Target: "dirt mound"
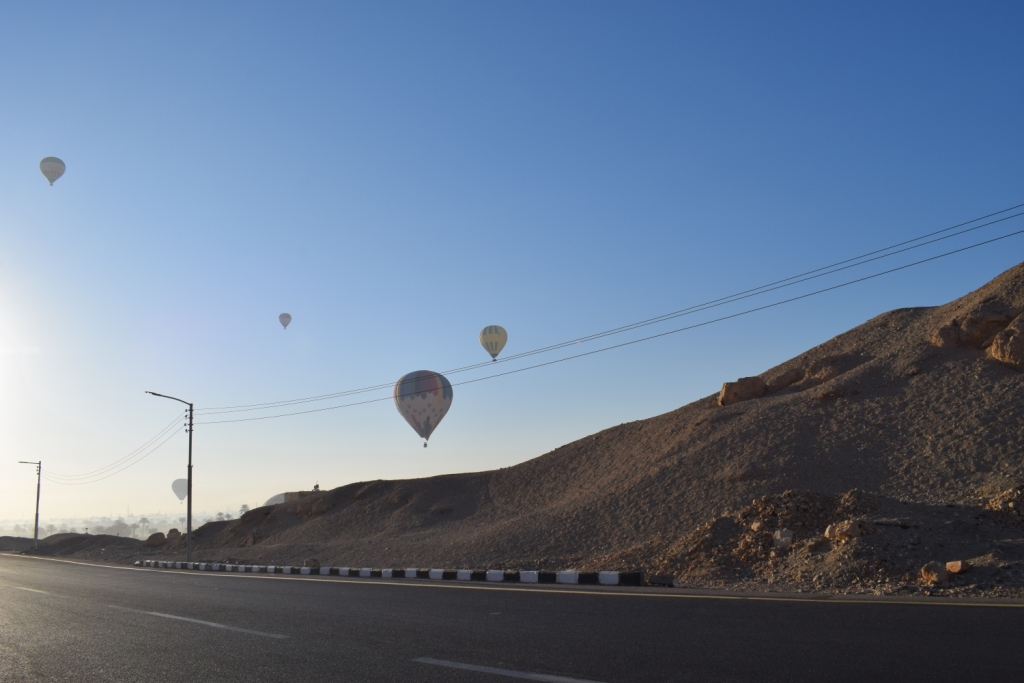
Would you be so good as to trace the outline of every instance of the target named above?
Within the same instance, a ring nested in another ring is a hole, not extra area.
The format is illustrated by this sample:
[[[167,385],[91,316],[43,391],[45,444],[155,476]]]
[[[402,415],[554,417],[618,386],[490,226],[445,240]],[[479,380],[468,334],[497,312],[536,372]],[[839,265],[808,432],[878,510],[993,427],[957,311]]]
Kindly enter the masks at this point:
[[[20,552],[32,548],[34,540],[30,538],[6,536],[0,537],[0,552]]]
[[[83,559],[104,560],[114,562],[129,562],[146,553],[142,541],[125,537],[91,534],[65,533],[50,536],[39,540],[38,550],[33,549],[33,539],[6,537],[0,538],[0,551],[6,550],[36,555],[62,557],[71,556]]]
[[[666,414],[608,429],[516,466],[493,471],[414,480],[363,482],[247,513],[237,520],[206,525],[196,533],[196,553],[203,559],[233,558],[296,563],[314,557],[332,565],[501,567],[543,569],[619,565],[674,573],[683,581],[719,581],[747,574],[761,582],[798,575],[787,559],[772,562],[764,534],[748,538],[734,530],[736,548],[703,552],[697,543],[703,535],[723,533],[724,520],[762,515],[757,506],[777,506],[784,491],[799,490],[808,508],[786,559],[813,544],[805,531],[821,536],[830,525],[910,505],[921,519],[955,521],[950,515],[1002,514],[1019,519],[1002,495],[1024,479],[1024,375],[1015,359],[1024,341],[1024,267],[1022,263],[969,295],[942,307],[902,309],[885,313],[758,376]],[[862,561],[853,551],[886,537],[878,522],[871,533],[847,545],[831,542],[810,553],[816,558],[824,547],[841,570],[819,569],[820,585],[839,585],[847,576],[863,578],[871,567],[889,577],[916,572],[907,562],[925,559],[914,555],[901,565],[877,548]],[[181,538],[155,552],[180,557],[185,543]],[[965,545],[962,554],[980,558],[985,548]],[[1007,508],[981,511],[993,499]],[[780,517],[762,520],[768,529]],[[684,549],[693,560],[680,561]]]

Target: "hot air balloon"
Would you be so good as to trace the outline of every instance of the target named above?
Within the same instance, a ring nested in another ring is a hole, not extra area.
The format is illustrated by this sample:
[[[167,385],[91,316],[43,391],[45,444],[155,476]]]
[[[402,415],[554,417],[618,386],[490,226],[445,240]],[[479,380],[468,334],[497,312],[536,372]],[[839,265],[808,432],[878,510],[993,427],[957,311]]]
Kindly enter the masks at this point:
[[[188,493],[188,479],[177,479],[172,482],[172,490],[179,499],[180,501],[187,497]]]
[[[492,357],[492,361],[496,361],[496,358],[506,344],[508,336],[506,330],[500,326],[494,325],[483,328],[479,335],[479,342]]]
[[[279,315],[279,321],[286,330],[292,320],[292,316],[287,313],[283,313]]]
[[[425,441],[424,448],[431,434],[449,410],[453,397],[452,385],[445,377],[438,373],[430,371],[416,371],[403,376],[395,385],[393,394],[396,407],[404,418]]]
[[[285,502],[285,494],[281,493],[273,496],[264,503],[264,507],[267,506],[277,505]]]
[[[60,178],[64,173],[66,169],[64,162],[60,159],[55,157],[46,157],[40,161],[40,170],[52,186],[56,180]]]

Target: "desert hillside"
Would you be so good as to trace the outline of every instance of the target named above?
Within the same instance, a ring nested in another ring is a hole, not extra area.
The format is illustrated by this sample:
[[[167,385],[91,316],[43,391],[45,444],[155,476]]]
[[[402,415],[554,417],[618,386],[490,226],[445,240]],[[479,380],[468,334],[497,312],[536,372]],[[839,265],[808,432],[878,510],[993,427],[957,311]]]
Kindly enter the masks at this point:
[[[657,417],[613,427],[516,466],[493,471],[400,481],[376,481],[349,485],[294,502],[253,510],[237,521],[207,524],[195,537],[201,558],[297,562],[313,558],[333,565],[568,568],[653,568],[680,576],[706,574],[710,556],[698,546],[716,520],[738,520],[773,506],[785,492],[801,491],[819,515],[795,535],[819,534],[828,523],[906,504],[938,525],[942,510],[981,511],[1024,479],[1024,266],[1020,264],[974,292],[941,307],[894,309],[759,375],[725,387],[723,391]],[[1023,527],[1011,507],[1011,535],[1021,536]],[[180,555],[181,542],[160,551]],[[730,570],[747,576],[750,567]]]

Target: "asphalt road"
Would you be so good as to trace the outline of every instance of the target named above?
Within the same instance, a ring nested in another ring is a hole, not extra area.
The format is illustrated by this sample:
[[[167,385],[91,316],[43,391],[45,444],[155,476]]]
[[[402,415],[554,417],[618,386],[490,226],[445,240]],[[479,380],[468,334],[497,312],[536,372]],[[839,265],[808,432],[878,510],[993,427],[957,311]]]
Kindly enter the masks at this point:
[[[111,567],[0,555],[0,681],[205,681],[353,681],[406,681],[478,683],[520,680],[616,683],[658,681],[828,681],[959,681],[977,679],[1003,681],[1024,680],[1024,607],[863,602],[699,598],[664,589],[468,585],[437,581],[279,577]]]

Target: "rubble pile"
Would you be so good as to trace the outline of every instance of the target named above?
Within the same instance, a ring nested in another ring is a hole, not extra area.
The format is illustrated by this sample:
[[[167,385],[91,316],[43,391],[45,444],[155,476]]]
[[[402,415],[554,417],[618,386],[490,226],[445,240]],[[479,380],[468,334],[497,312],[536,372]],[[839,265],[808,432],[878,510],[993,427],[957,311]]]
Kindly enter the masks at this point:
[[[675,585],[687,587],[886,594],[914,592],[1024,596],[1024,520],[1016,513],[1024,494],[1023,485],[975,506],[957,505],[942,506],[906,503],[855,490],[836,495],[794,491],[758,498],[736,513],[726,514],[698,527],[683,539],[663,547],[650,569],[654,574],[673,576]]]

